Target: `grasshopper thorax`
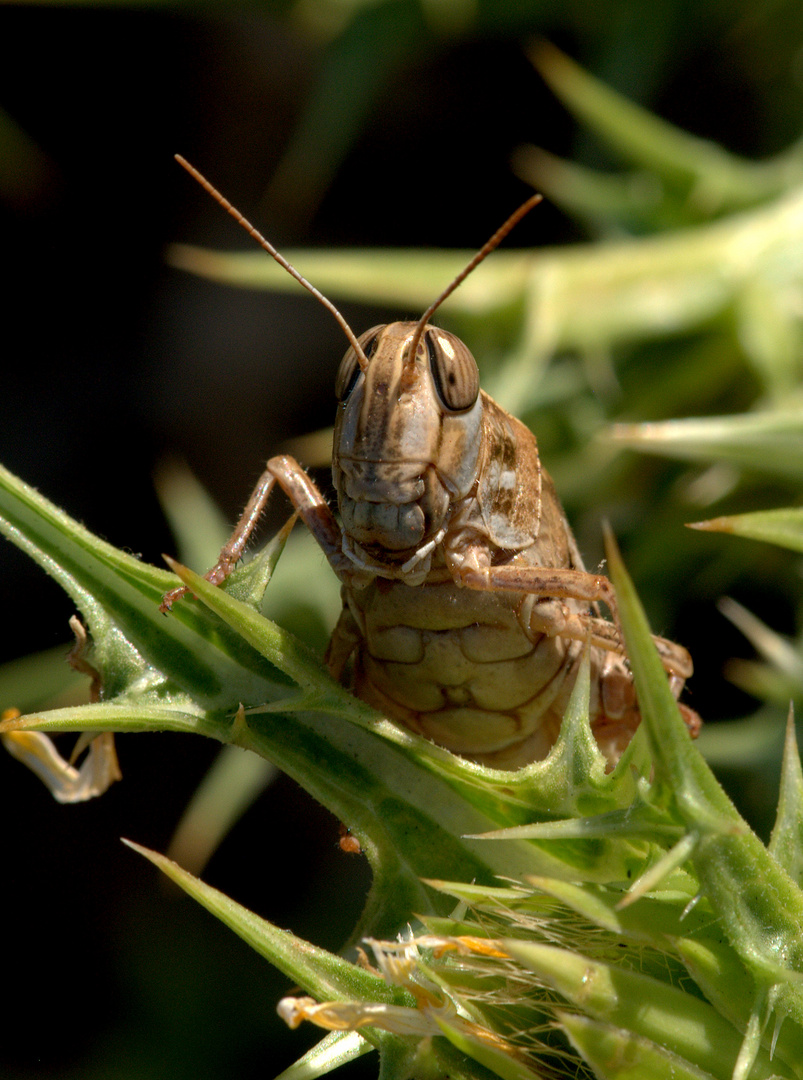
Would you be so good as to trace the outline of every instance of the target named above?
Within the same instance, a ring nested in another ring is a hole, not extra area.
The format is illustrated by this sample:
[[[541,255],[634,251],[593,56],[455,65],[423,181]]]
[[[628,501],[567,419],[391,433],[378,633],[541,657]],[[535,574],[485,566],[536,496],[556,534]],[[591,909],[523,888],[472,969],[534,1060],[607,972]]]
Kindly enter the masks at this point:
[[[344,531],[351,541],[371,557],[404,563],[442,534],[453,505],[470,492],[476,480],[482,441],[482,408],[477,365],[469,349],[454,335],[429,325],[417,335],[418,323],[400,322],[372,328],[358,339],[368,364],[363,368],[353,347],[344,354],[335,384],[339,405],[334,434],[333,474]],[[414,337],[418,338],[415,356],[409,351]]]

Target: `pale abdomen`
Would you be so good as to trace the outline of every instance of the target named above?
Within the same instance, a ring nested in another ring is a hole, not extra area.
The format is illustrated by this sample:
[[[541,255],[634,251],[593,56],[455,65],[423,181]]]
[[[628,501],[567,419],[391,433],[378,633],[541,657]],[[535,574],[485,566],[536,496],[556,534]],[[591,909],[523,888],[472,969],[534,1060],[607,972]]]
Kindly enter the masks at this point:
[[[355,689],[358,695],[413,730],[458,753],[509,766],[544,757],[555,742],[583,645],[558,636],[538,635],[531,641],[516,614],[527,600],[522,594],[461,589],[451,581],[414,587],[378,578],[364,590],[348,590],[349,606],[362,633],[355,657]]]

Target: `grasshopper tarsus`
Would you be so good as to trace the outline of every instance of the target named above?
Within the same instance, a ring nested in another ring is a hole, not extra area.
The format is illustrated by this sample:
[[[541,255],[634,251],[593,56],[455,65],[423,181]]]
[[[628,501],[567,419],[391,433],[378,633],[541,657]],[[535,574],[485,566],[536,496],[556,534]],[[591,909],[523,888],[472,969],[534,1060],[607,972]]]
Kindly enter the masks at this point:
[[[165,615],[169,614],[174,603],[188,594],[190,590],[185,586],[179,586],[163,594],[159,607],[159,611]]]

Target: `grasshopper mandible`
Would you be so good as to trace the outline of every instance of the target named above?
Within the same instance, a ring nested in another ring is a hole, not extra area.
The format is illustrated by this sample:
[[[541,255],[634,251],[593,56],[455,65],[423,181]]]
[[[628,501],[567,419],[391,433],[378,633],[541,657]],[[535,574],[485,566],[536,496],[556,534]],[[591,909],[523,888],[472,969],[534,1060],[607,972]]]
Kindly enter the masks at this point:
[[[239,560],[277,482],[311,532],[342,583],[343,609],[327,650],[326,663],[335,678],[350,676],[355,693],[391,718],[457,754],[497,768],[513,769],[545,757],[555,742],[585,647],[591,648],[591,726],[603,754],[614,764],[641,718],[618,629],[614,588],[603,574],[587,572],[549,475],[542,467],[534,434],[480,389],[478,367],[468,348],[455,335],[428,324],[435,310],[541,197],[533,195],[490,239],[418,321],[375,326],[357,338],[335,307],[301,276],[213,186],[181,157],[177,159],[278,262],[335,314],[350,343],[335,380],[337,405],[332,466],[341,523],[305,470],[288,454],[271,458],[217,564],[205,576],[216,585],[225,579]],[[654,638],[676,698],[693,670],[690,655],[680,645]],[[679,704],[692,735],[701,724],[695,712]],[[187,590],[179,587],[163,597],[163,612]],[[613,614],[613,623],[598,615],[600,602]]]

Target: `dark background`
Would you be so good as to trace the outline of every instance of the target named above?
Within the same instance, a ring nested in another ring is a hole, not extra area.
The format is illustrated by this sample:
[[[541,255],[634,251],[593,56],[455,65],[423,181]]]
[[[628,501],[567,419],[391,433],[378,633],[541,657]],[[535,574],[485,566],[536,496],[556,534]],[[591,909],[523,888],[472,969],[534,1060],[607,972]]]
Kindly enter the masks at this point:
[[[266,459],[284,437],[331,423],[333,374],[345,344],[329,316],[303,295],[277,298],[222,289],[166,269],[162,250],[173,240],[246,248],[247,240],[171,159],[179,151],[200,167],[279,247],[331,245],[479,246],[528,191],[509,169],[512,150],[528,141],[593,164],[595,152],[528,63],[523,45],[544,35],[614,87],[688,129],[751,157],[777,152],[799,134],[803,99],[803,20],[797,3],[620,2],[576,4],[481,2],[444,8],[465,18],[463,26],[434,28],[419,4],[400,0],[362,8],[338,35],[317,37],[283,4],[0,8],[0,104],[38,148],[39,168],[8,156],[2,168],[2,235],[5,266],[0,461],[109,541],[155,562],[174,546],[153,493],[152,472],[167,452],[183,455],[233,521]],[[268,1078],[287,1066],[315,1036],[312,1032],[287,1033],[273,1011],[287,984],[243,944],[191,902],[165,889],[154,871],[118,843],[121,834],[163,851],[183,807],[217,750],[211,744],[164,735],[121,740],[124,781],[96,803],[65,809],[23,768],[0,758],[3,840],[4,981],[8,998],[0,1030],[0,1075],[27,1078]],[[336,822],[282,779],[255,805],[204,875],[247,906],[323,946],[337,948],[355,922],[368,881],[365,861],[339,852]],[[72,606],[35,565],[5,542],[0,549],[2,661],[64,642]],[[343,94],[341,112],[293,172],[286,156],[326,78]],[[577,228],[549,206],[520,225],[511,244],[525,246],[580,238]],[[346,307],[345,314],[358,330],[397,313]],[[370,1058],[353,1075],[376,1075]]]

